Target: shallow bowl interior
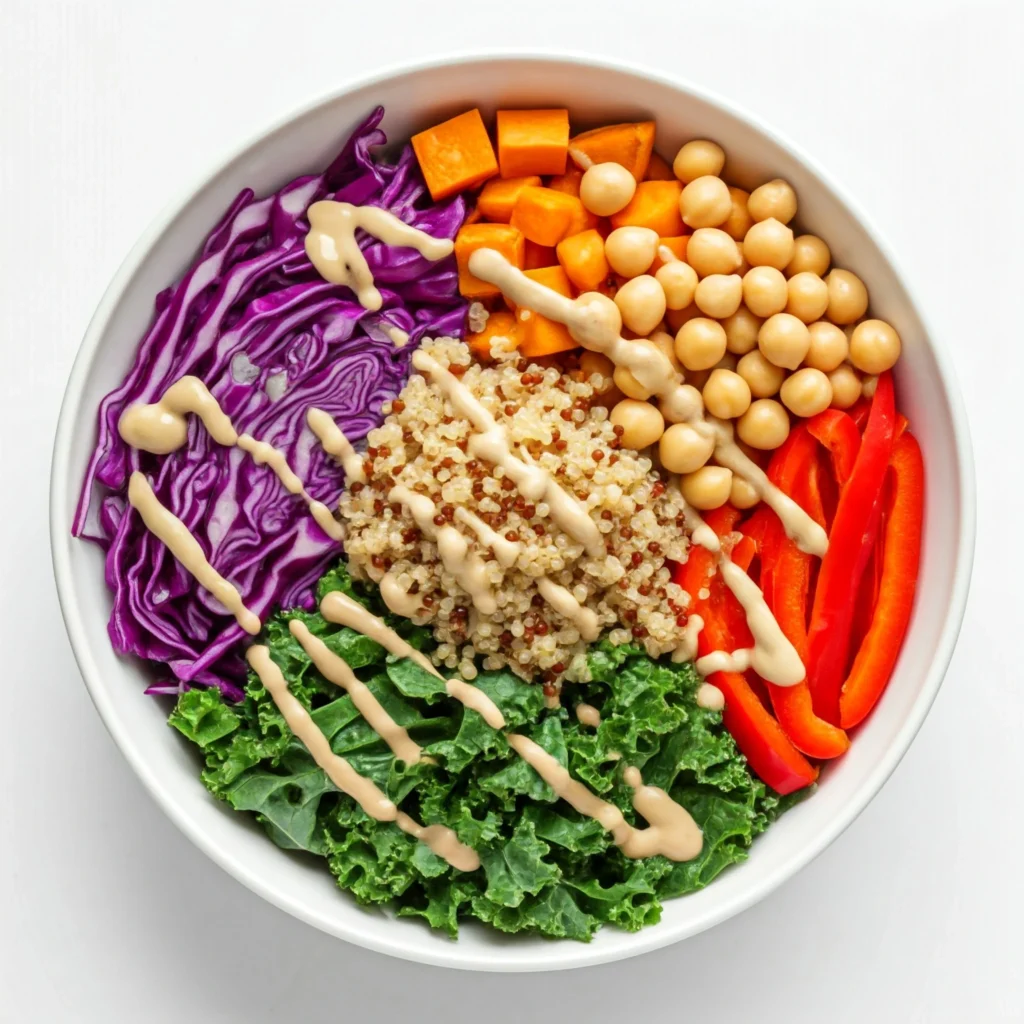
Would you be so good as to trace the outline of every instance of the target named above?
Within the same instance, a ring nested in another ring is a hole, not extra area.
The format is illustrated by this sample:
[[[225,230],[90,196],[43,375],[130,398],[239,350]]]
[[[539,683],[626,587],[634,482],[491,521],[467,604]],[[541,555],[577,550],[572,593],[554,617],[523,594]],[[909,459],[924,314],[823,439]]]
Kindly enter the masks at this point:
[[[263,132],[184,195],[139,241],[114,279],[88,330],[68,386],[54,452],[51,506],[53,556],[61,603],[76,655],[95,703],[127,759],[169,816],[215,861],[261,896],[327,932],[369,948],[418,961],[470,969],[525,970],[579,966],[630,956],[694,934],[750,906],[801,868],[839,834],[874,796],[910,744],[940,685],[963,613],[973,547],[973,483],[966,423],[949,365],[936,339],[930,336],[883,243],[812,163],[768,130],[693,88],[643,72],[584,58],[494,56],[442,61],[385,74],[320,101]],[[892,683],[847,755],[824,774],[818,791],[757,841],[749,859],[697,894],[668,903],[661,924],[634,936],[605,928],[590,945],[505,937],[467,926],[457,944],[417,923],[362,910],[311,860],[283,853],[242,817],[210,798],[201,785],[193,753],[165,726],[166,706],[144,695],[145,666],[113,654],[105,629],[110,607],[99,549],[69,536],[73,509],[93,437],[98,400],[122,379],[152,312],[153,296],[183,272],[205,234],[240,188],[251,185],[258,194],[274,191],[294,176],[322,168],[344,138],[376,103],[386,106],[385,127],[392,142],[475,103],[487,114],[500,106],[568,106],[578,124],[651,117],[658,121],[658,148],[669,158],[688,137],[711,137],[725,146],[729,178],[748,188],[777,175],[791,181],[800,197],[800,226],[827,239],[837,265],[857,270],[869,287],[874,312],[896,324],[905,345],[897,376],[901,404],[923,445],[927,468],[927,511],[922,570],[914,617]]]

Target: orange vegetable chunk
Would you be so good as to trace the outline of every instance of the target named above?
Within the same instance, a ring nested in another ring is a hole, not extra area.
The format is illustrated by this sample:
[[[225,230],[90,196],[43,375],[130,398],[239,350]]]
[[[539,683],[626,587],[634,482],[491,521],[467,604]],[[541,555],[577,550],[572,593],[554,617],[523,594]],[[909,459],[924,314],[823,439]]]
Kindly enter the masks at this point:
[[[672,181],[677,180],[671,166],[668,161],[655,151],[651,156],[644,180],[657,180]]]
[[[496,116],[498,155],[501,177],[506,178],[528,175],[562,174],[565,170],[569,137],[569,119],[567,109],[544,109],[540,110],[499,110]]]
[[[676,236],[659,238],[658,249],[663,246],[667,248],[681,261],[685,261],[689,234]],[[647,273],[653,275],[665,263],[656,249],[655,259]]]
[[[578,343],[572,339],[564,325],[525,308],[520,308],[516,314],[519,322],[520,352],[526,357],[538,357],[578,348]],[[570,280],[561,266],[550,266],[526,271],[526,276],[570,299],[573,294]]]
[[[638,182],[642,181],[647,171],[652,156],[655,137],[655,121],[611,125],[582,133],[569,141],[569,154],[577,164],[585,169],[592,164],[607,162],[616,162],[627,168]]]
[[[549,267],[558,262],[555,248],[548,246],[543,246],[531,241],[527,240],[525,244],[525,252],[524,269],[530,270]]]
[[[583,171],[578,167],[570,165],[564,174],[552,176],[547,184],[549,188],[575,196],[579,196]]]
[[[670,181],[657,180],[640,182],[632,199],[627,206],[610,218],[612,227],[635,226],[651,228],[661,236],[669,237],[683,235],[686,231],[679,207],[679,198],[682,192],[682,183],[674,179]]]
[[[604,241],[600,233],[595,229],[589,229],[563,239],[557,246],[557,254],[558,260],[572,284],[582,291],[597,290],[608,278],[610,270],[604,249]]]
[[[473,109],[413,136],[411,142],[432,198],[437,201],[468,188],[472,188],[498,173],[498,166],[493,147],[478,109]]]
[[[476,209],[490,221],[509,223],[516,200],[522,189],[531,186],[541,186],[542,180],[538,174],[514,178],[493,178],[486,183],[478,196]]]
[[[511,216],[511,225],[520,230],[527,239],[543,246],[554,246],[565,237],[591,226],[588,221],[592,217],[577,197],[548,188],[531,186],[523,188],[520,192]]]
[[[519,230],[509,225],[481,223],[462,226],[455,239],[455,253],[459,274],[459,291],[466,298],[477,298],[497,295],[501,292],[497,287],[474,276],[468,269],[468,261],[473,252],[481,248],[492,248],[504,255],[514,266],[523,269],[525,254],[525,239]]]
[[[517,342],[518,334],[518,326],[515,316],[509,312],[500,311],[491,313],[483,330],[478,332],[468,332],[466,336],[467,343],[472,353],[480,360],[487,361],[491,360],[491,345],[494,338],[499,337],[505,337]]]

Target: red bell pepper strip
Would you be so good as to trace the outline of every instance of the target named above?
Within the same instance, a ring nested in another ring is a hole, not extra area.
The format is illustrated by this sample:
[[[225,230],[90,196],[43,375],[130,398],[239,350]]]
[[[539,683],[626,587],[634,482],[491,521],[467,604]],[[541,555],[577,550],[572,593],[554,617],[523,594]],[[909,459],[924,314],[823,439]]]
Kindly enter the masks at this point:
[[[791,793],[814,782],[819,772],[792,745],[779,725],[763,705],[743,674],[734,672],[718,672],[708,676],[708,682],[718,687],[724,695],[723,723],[733,737],[755,773],[770,787],[780,794]],[[688,561],[676,569],[675,579],[691,596],[690,614],[701,614],[706,624],[698,638],[698,648],[702,655],[714,650],[733,650],[743,646],[743,635],[746,625],[742,610],[719,575],[713,573],[717,556],[694,544],[690,549]],[[740,514],[729,505],[707,513],[705,520],[720,537],[732,531]],[[701,599],[699,594],[706,588],[709,596]],[[747,632],[746,643],[751,643]]]
[[[853,418],[840,410],[828,409],[811,418],[806,425],[810,434],[823,444],[830,452],[835,476],[841,490],[850,477],[861,441],[860,433]]]
[[[794,646],[806,666],[808,657],[807,612],[813,565],[812,556],[802,551],[779,529],[774,560],[770,567],[771,590],[765,592],[769,605],[782,631]],[[785,687],[767,683],[767,690],[778,721],[795,746],[807,755],[821,759],[836,758],[849,748],[849,740],[844,731],[814,715],[810,689],[805,679],[794,686]],[[816,481],[818,471],[817,444],[807,425],[795,428],[790,435],[794,442],[779,449],[769,467],[768,474],[773,483],[795,500],[821,525],[824,521],[824,511]]]
[[[891,457],[894,485],[885,524],[881,585],[871,624],[856,656],[850,673],[843,686],[840,697],[840,722],[847,728],[855,726],[866,717],[886,687],[896,661],[911,616],[919,568],[924,498],[924,469],[920,446],[912,434],[904,433],[896,442]]]
[[[841,495],[829,541],[829,548],[822,561],[815,593],[809,631],[808,681],[816,714],[834,724],[839,723],[839,698],[852,642],[853,598],[871,553],[871,524],[881,497],[891,454],[895,419],[894,392],[891,371],[880,375],[859,451],[850,477]]]

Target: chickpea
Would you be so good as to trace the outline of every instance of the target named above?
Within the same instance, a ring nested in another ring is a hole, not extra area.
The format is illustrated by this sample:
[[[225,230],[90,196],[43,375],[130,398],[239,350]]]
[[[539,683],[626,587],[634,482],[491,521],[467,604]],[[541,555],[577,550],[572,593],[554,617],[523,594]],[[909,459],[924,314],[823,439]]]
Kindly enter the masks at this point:
[[[677,153],[673,162],[673,172],[680,181],[687,183],[699,177],[720,175],[725,163],[725,154],[722,148],[714,142],[698,139],[685,143]]]
[[[677,332],[685,323],[694,318],[702,316],[701,312],[693,301],[688,306],[679,310],[667,310],[665,319],[669,328]]]
[[[706,465],[699,469],[682,477],[680,484],[680,490],[687,503],[698,510],[709,510],[721,507],[728,501],[731,490],[733,474],[728,468]]]
[[[742,415],[751,403],[751,390],[745,379],[731,369],[718,368],[713,370],[703,389],[702,394],[706,409],[712,415],[720,419],[733,419]]]
[[[795,238],[792,258],[785,268],[786,275],[791,277],[799,273],[808,272],[824,278],[831,261],[831,254],[828,245],[820,238],[814,235],[806,234]]]
[[[763,318],[769,317],[784,310],[787,304],[788,294],[786,281],[780,270],[769,266],[757,266],[747,271],[743,278],[743,298],[746,305],[754,315]]]
[[[613,381],[616,387],[629,398],[644,402],[651,397],[652,392],[639,382],[628,368],[618,365],[614,370]]]
[[[632,278],[647,272],[654,260],[659,240],[657,233],[651,229],[637,226],[628,226],[614,229],[605,240],[605,255],[612,270],[623,277]]]
[[[580,182],[579,197],[585,208],[598,216],[610,216],[622,210],[632,199],[636,190],[636,181],[631,172],[617,162],[608,162],[593,165],[585,171]]]
[[[686,260],[701,278],[713,274],[730,274],[739,266],[741,259],[739,248],[734,240],[722,230],[715,228],[699,228],[690,237],[686,251]]]
[[[715,176],[705,175],[692,180],[683,188],[679,201],[680,213],[685,224],[691,228],[714,227],[724,223],[731,213],[732,203],[728,188],[722,179]]]
[[[826,372],[834,370],[847,358],[848,352],[847,338],[843,330],[830,322],[822,320],[808,325],[810,340],[808,351],[804,359],[805,364],[812,368]]]
[[[753,224],[743,240],[743,254],[752,266],[771,266],[781,271],[791,261],[794,246],[792,230],[773,217]]]
[[[748,482],[734,473],[732,482],[729,501],[736,508],[742,510],[751,508],[759,503],[760,497],[757,490]]]
[[[846,409],[854,405],[860,397],[862,392],[862,386],[861,381],[855,370],[848,363],[844,363],[827,375],[832,388],[832,396],[831,408]]]
[[[742,189],[730,185],[729,192],[732,206],[729,216],[721,226],[735,241],[741,242],[754,221],[748,210],[749,193]]]
[[[758,345],[761,352],[768,360],[777,366],[793,370],[800,366],[809,348],[810,340],[808,328],[801,320],[788,313],[778,313],[767,319],[760,329],[758,336]]]
[[[697,431],[691,424],[679,422],[669,426],[661,437],[659,445],[659,454],[663,467],[671,473],[685,474],[694,472],[706,464],[714,449],[714,439]]]
[[[663,330],[657,330],[650,334],[649,341],[659,349],[669,362],[675,372],[682,373],[683,368],[676,355],[674,347],[674,337],[669,333]]]
[[[788,182],[777,178],[765,183],[752,191],[748,203],[749,212],[756,223],[773,217],[784,224],[788,224],[796,214],[797,206],[797,198],[795,192]]]
[[[858,276],[847,270],[833,269],[826,278],[829,300],[827,310],[828,319],[841,326],[854,323],[865,314],[868,304],[868,293],[866,287]]]
[[[742,279],[736,274],[729,275],[715,274],[706,277],[698,283],[694,300],[703,313],[717,319],[722,319],[736,312],[742,300]]]
[[[777,394],[785,376],[784,371],[767,360],[759,350],[755,349],[741,357],[737,365],[737,372],[747,383],[753,396],[757,398],[768,398]]]
[[[895,329],[885,321],[868,318],[855,327],[849,340],[849,350],[850,360],[857,369],[869,374],[877,375],[891,368],[898,360],[901,350],[901,340]]]
[[[665,293],[667,308],[671,310],[682,310],[692,302],[698,281],[697,273],[689,263],[676,260],[664,264],[657,270],[655,277]]]
[[[607,356],[596,352],[584,351],[580,357],[580,369],[587,380],[596,375],[603,379],[603,384],[598,386],[602,391],[611,385],[615,366]]]
[[[715,320],[702,317],[697,317],[685,323],[679,330],[675,339],[675,351],[682,365],[688,370],[702,370],[712,368],[726,353],[726,337],[724,328]]]
[[[780,403],[770,399],[760,399],[753,402],[737,423],[736,429],[740,438],[752,447],[764,450],[773,450],[779,447],[789,435],[789,419],[785,409]]]
[[[659,440],[664,432],[665,424],[661,412],[654,406],[647,402],[627,398],[619,402],[611,411],[609,419],[613,426],[618,426],[624,428],[619,441],[628,448],[639,450],[645,448]]]
[[[801,417],[811,417],[827,409],[832,401],[832,388],[828,378],[822,370],[806,367],[790,375],[782,384],[780,390],[780,397],[786,408],[795,415]]]
[[[872,399],[877,389],[878,381],[878,376],[870,376],[863,379],[862,384],[862,393],[864,397]]]
[[[828,287],[822,278],[809,272],[802,272],[789,278],[787,285],[787,302],[786,311],[806,323],[818,320],[826,311],[828,304]]]
[[[726,332],[727,344],[727,350],[738,356],[744,355],[756,348],[758,332],[763,321],[757,316],[745,305],[741,305],[736,312],[722,321],[722,325]]]
[[[738,361],[738,357],[734,354],[728,352],[716,363],[712,370],[719,369],[723,369],[735,371]]]
[[[614,300],[621,313],[624,325],[639,335],[646,336],[662,321],[666,310],[666,300],[665,293],[655,277],[646,274],[630,279],[617,291]]]
[[[692,420],[700,416],[703,411],[703,403],[700,391],[695,387],[688,383],[673,388],[665,395],[659,397],[659,408],[667,422],[675,424]]]

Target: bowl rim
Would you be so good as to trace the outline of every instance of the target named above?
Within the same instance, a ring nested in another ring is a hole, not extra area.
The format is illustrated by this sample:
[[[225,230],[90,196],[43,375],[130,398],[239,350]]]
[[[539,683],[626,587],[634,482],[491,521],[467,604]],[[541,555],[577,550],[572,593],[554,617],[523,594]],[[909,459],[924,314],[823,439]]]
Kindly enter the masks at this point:
[[[274,906],[328,934],[376,952],[431,965],[473,970],[534,971],[589,966],[639,955],[695,935],[748,909],[802,870],[847,829],[882,788],[908,750],[929,711],[944,679],[962,624],[971,581],[976,533],[976,480],[968,419],[950,354],[919,305],[890,243],[847,191],[804,150],[765,121],[714,91],[678,76],[648,69],[630,61],[577,50],[486,47],[440,52],[422,59],[395,62],[307,99],[222,150],[157,213],[121,262],[90,320],[73,363],[61,404],[52,453],[49,510],[51,555],[60,608],[78,668],[105,727],[152,798],[188,839],[224,870]],[[485,62],[497,59],[526,63],[557,62],[630,74],[715,106],[773,141],[814,174],[864,229],[887,260],[922,323],[951,411],[954,446],[962,481],[958,511],[958,547],[951,592],[940,635],[919,694],[892,743],[831,824],[752,889],[712,908],[698,921],[675,927],[663,925],[637,932],[626,950],[579,943],[555,959],[539,953],[522,956],[473,952],[461,942],[429,949],[406,939],[399,928],[385,941],[301,906],[268,879],[253,873],[202,831],[148,765],[144,750],[120,724],[92,653],[92,644],[72,595],[74,575],[70,559],[68,509],[71,438],[81,411],[83,388],[112,315],[142,261],[192,199],[227,166],[291,122],[350,93],[378,85],[392,78],[450,65]]]

